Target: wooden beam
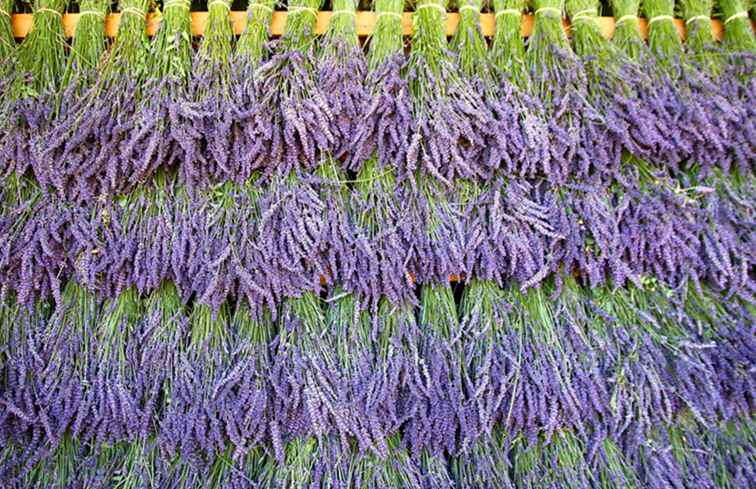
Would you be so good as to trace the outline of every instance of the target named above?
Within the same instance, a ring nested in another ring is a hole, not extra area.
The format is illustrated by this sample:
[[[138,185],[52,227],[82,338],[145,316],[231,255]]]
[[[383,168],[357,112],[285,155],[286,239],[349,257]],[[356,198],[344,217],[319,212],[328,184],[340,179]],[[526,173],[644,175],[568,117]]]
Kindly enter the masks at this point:
[[[360,36],[367,36],[372,33],[377,17],[375,13],[367,11],[356,12],[356,23],[357,31]],[[22,38],[26,36],[32,26],[32,14],[15,14],[11,17],[15,37]],[[202,36],[207,23],[208,12],[192,12],[192,35]],[[277,10],[273,15],[271,23],[271,32],[275,37],[283,34],[287,12]],[[492,36],[495,31],[495,19],[493,14],[481,14],[480,23],[484,36]],[[230,13],[235,34],[241,34],[246,24],[246,11],[234,11]],[[80,14],[65,14],[62,19],[66,37],[72,37]],[[112,37],[116,35],[120,19],[120,13],[107,15],[105,30],[107,36]],[[611,38],[615,28],[614,17],[598,17],[597,21],[606,37]],[[316,33],[321,34],[325,31],[332,13],[327,11],[320,11],[317,16]],[[160,14],[149,14],[147,22],[147,35],[154,35],[160,23]],[[530,36],[533,29],[534,17],[530,15],[522,15],[522,33],[524,37]],[[459,14],[450,12],[447,16],[447,35],[453,35],[459,21]],[[405,35],[412,35],[412,12],[404,12],[402,19],[402,26]],[[715,38],[719,40],[723,37],[723,24],[717,20],[712,20],[712,30]],[[682,19],[674,19],[675,24],[680,34],[681,38],[685,38],[685,25]],[[640,26],[643,37],[647,37],[648,27],[646,19],[640,19]],[[569,21],[564,20],[565,29],[569,29]]]

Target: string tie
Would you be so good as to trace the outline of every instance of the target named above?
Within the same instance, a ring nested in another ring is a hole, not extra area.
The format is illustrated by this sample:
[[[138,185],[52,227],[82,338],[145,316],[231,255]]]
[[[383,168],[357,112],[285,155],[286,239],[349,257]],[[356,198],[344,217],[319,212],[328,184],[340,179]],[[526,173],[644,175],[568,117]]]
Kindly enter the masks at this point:
[[[659,15],[661,16],[656,16],[649,19],[648,24],[650,25],[654,23],[659,21],[666,20],[673,21],[674,17],[670,15]]]
[[[745,11],[741,11],[734,14],[728,18],[724,21],[724,25],[728,24],[731,21],[738,18],[747,18],[749,14]]]
[[[543,7],[541,8],[540,8],[535,11],[535,15],[537,15],[540,13],[549,13],[556,14],[560,19],[562,16],[562,12],[560,9],[553,7]]]
[[[619,19],[618,18],[615,22],[615,26],[617,26],[627,21],[632,20],[638,20],[638,16],[634,14],[629,14],[621,16]]]
[[[436,3],[425,3],[415,8],[416,12],[422,9],[427,8],[433,8],[439,10],[442,14],[446,15],[446,9],[442,6]]]
[[[698,20],[703,20],[710,21],[710,17],[706,15],[698,15],[692,17],[685,22],[686,26]]]
[[[507,9],[503,9],[495,14],[495,18],[498,18],[499,16],[508,15],[512,15],[521,16],[522,14],[521,10],[516,9],[512,8],[505,8]]]
[[[582,10],[574,14],[571,18],[571,22],[574,23],[583,20],[595,20],[594,18],[597,14],[597,9],[593,8]]]
[[[56,10],[50,8],[44,7],[40,8],[39,8],[34,12],[49,12],[62,17],[62,13]]]
[[[145,12],[137,8],[133,7],[126,7],[120,10],[121,15],[129,14],[129,13],[137,16],[141,18],[141,19],[145,19],[146,15]]]

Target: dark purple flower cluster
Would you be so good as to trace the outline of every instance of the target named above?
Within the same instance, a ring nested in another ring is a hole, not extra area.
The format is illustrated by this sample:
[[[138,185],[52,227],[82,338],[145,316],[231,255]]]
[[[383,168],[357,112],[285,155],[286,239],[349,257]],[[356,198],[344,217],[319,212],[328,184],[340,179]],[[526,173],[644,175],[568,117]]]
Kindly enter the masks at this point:
[[[444,289],[424,290],[418,319],[412,307],[383,304],[374,319],[338,295],[326,303],[326,313],[314,294],[287,301],[280,310],[277,336],[268,317],[254,322],[244,306],[231,316],[224,308],[215,317],[207,306],[196,305],[189,315],[173,290],[162,289],[143,299],[132,289],[103,304],[75,285],[67,289],[62,307],[53,312],[19,309],[3,327],[9,330],[9,341],[3,356],[3,389],[0,398],[0,430],[4,445],[17,447],[0,472],[9,477],[25,473],[71,438],[96,447],[156,443],[161,461],[178,458],[198,472],[228,457],[237,461],[254,454],[259,447],[272,447],[270,456],[287,462],[296,446],[335,440],[341,449],[392,458],[399,435],[412,458],[466,456],[500,430],[529,447],[560,445],[570,436],[590,462],[601,456],[609,443],[620,447],[625,457],[656,449],[654,438],[662,427],[681,427],[690,421],[709,427],[746,420],[756,404],[756,376],[751,368],[756,350],[751,328],[754,319],[746,307],[714,307],[711,297],[701,296],[677,304],[662,292],[598,289],[582,291],[571,281],[551,297],[547,286],[523,293],[514,288],[471,297],[470,307],[486,296],[492,309],[468,307],[461,321],[451,315],[427,309],[443,304]],[[637,476],[656,479],[654,461],[643,455],[626,463],[645,467]]]

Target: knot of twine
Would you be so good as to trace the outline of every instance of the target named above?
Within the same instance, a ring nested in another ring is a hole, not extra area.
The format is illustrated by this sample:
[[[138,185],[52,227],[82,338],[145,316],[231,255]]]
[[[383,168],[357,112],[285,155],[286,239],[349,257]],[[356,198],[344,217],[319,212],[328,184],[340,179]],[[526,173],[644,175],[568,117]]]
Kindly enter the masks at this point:
[[[34,13],[49,12],[62,17],[62,13],[56,10],[50,8],[45,7],[39,8]]]
[[[741,11],[734,14],[728,18],[724,21],[724,25],[728,24],[731,21],[738,18],[747,18],[749,14],[745,11]]]
[[[590,9],[585,9],[578,12],[571,16],[571,22],[574,23],[583,20],[595,20],[595,16],[597,15],[597,8],[588,8]]]
[[[658,21],[666,20],[673,21],[674,17],[670,15],[658,15],[660,16],[656,16],[649,19],[648,24],[650,25]]]
[[[311,7],[301,6],[291,6],[293,7],[289,7],[288,11],[290,14],[294,14],[302,12],[306,12],[311,14],[313,17],[317,19],[317,10]]]
[[[498,18],[499,16],[508,15],[512,15],[521,16],[522,14],[521,10],[516,9],[512,8],[505,8],[507,9],[503,9],[495,14],[495,18]]]
[[[426,3],[424,4],[419,6],[415,8],[416,12],[422,9],[429,8],[433,8],[439,10],[444,16],[446,13],[446,9],[442,6],[436,3]]]
[[[170,8],[180,8],[190,10],[190,2],[187,0],[168,0],[163,4],[163,9],[166,10]]]
[[[634,14],[629,14],[621,16],[619,19],[618,18],[615,22],[615,26],[617,26],[627,21],[632,20],[638,20],[638,16]]]
[[[710,21],[710,17],[706,15],[696,15],[686,20],[685,24],[688,25],[698,20],[703,20]]]
[[[540,8],[535,11],[535,15],[541,14],[542,13],[546,14],[547,13],[555,14],[557,17],[561,18],[562,16],[562,12],[560,9],[553,7],[543,7],[541,8]]]
[[[133,7],[125,7],[127,8],[123,8],[120,12],[122,16],[129,13],[137,16],[141,18],[141,19],[145,19],[146,15],[146,13],[140,9]]]
[[[207,3],[208,12],[213,5],[219,5],[224,6],[226,10],[230,10],[231,4],[230,6],[230,1],[226,0],[211,0],[211,1]]]
[[[94,16],[103,17],[105,16],[105,13],[100,11],[94,10],[85,10],[79,12],[79,16],[94,15]]]

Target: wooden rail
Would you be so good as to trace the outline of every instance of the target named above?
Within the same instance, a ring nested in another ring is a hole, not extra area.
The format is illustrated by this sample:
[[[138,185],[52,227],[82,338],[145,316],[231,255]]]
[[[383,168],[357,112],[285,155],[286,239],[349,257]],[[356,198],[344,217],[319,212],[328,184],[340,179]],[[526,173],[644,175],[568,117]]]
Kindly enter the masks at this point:
[[[356,23],[357,31],[360,36],[367,36],[372,33],[377,17],[375,13],[367,11],[356,12]],[[32,14],[13,14],[12,19],[14,34],[18,39],[26,36],[32,26]],[[208,12],[192,12],[192,35],[202,36],[207,23]],[[275,36],[283,34],[287,12],[277,10],[273,15],[271,23],[271,33]],[[493,14],[481,14],[480,19],[481,30],[485,36],[492,36],[495,31],[495,19]],[[246,11],[232,11],[230,15],[235,33],[239,34],[244,30],[246,23]],[[65,14],[62,19],[66,36],[72,37],[80,14]],[[611,38],[615,28],[615,21],[613,17],[598,17],[597,20],[605,37]],[[105,30],[107,36],[114,37],[117,31],[121,14],[115,13],[107,16]],[[332,14],[328,11],[319,11],[317,16],[316,33],[324,33]],[[532,34],[534,19],[533,15],[522,15],[522,33],[525,38]],[[160,14],[149,14],[147,21],[147,33],[152,36],[157,30],[160,20]],[[453,35],[459,21],[459,15],[455,13],[447,13],[447,35]],[[404,35],[412,35],[412,12],[404,12],[402,20]],[[712,30],[716,39],[721,39],[723,35],[723,26],[721,21],[711,20]],[[680,36],[684,39],[686,31],[684,21],[680,19],[673,19]],[[640,27],[643,37],[647,36],[648,29],[647,20],[640,18]],[[565,29],[569,29],[569,22],[564,18]]]

